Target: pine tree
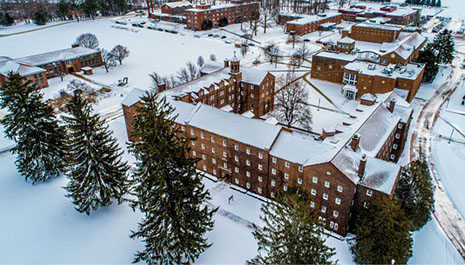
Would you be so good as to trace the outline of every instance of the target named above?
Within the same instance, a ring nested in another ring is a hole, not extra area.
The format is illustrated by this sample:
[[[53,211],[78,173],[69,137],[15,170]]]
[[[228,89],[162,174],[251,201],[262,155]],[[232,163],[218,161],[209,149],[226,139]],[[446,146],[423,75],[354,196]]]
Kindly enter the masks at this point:
[[[137,231],[132,234],[130,238],[139,238],[145,243],[145,249],[136,254],[135,262],[143,261],[149,264],[182,264],[193,263],[198,256],[210,246],[205,237],[206,232],[212,230],[213,226],[212,216],[216,210],[209,210],[205,203],[210,197],[208,191],[204,191],[204,186],[201,182],[201,175],[195,170],[198,159],[190,157],[190,149],[188,142],[192,140],[184,137],[181,130],[174,123],[174,110],[164,98],[159,100],[155,93],[149,92],[140,99],[141,106],[137,108],[134,125],[134,136],[140,141],[130,144],[130,150],[135,156],[137,160],[134,176],[133,192],[137,199],[131,203],[132,207],[137,208],[145,215],[143,219],[139,224]]]
[[[25,176],[26,181],[30,179],[33,184],[38,181],[44,182],[50,178],[55,177],[59,175],[64,166],[63,160],[64,152],[63,148],[64,144],[65,134],[63,129],[59,124],[51,108],[47,104],[43,102],[43,96],[32,83],[16,73],[10,73],[4,89],[0,90],[1,108],[7,108],[9,112],[2,120],[2,124],[5,128],[5,135],[16,142],[16,146],[13,148],[12,152],[17,155],[16,164],[20,173]]]
[[[436,52],[433,46],[430,42],[424,49],[424,50],[420,51],[420,53],[417,61],[420,63],[424,63],[425,65],[425,69],[423,77],[423,81],[428,82],[432,82],[435,78],[437,74],[438,70],[438,65],[437,61]]]
[[[261,208],[262,214],[260,218],[264,221],[265,225],[263,229],[256,227],[253,234],[258,243],[258,249],[259,255],[247,263],[249,264],[332,264],[331,257],[335,254],[334,249],[330,248],[325,245],[325,237],[323,233],[323,228],[317,223],[316,219],[311,212],[310,200],[307,194],[301,189],[291,189],[277,195],[276,202],[264,203]]]
[[[358,216],[356,222],[355,243],[351,246],[351,250],[354,256],[354,261],[358,264],[390,264],[394,261],[397,264],[406,264],[412,255],[412,241],[409,221],[405,215],[397,200],[391,200],[385,197],[380,197],[370,203],[367,210]]]
[[[434,189],[427,164],[423,161],[416,160],[411,162],[408,166],[404,167],[401,174],[396,192],[396,196],[401,202],[401,206],[410,222],[412,230],[418,230],[426,224],[431,218],[431,214],[434,207],[434,199],[433,195]]]
[[[441,32],[435,36],[433,43],[434,48],[437,50],[437,54],[438,62],[441,63],[449,64],[453,61],[454,57],[455,47],[454,40],[452,35],[452,31],[446,29]]]
[[[66,174],[70,180],[65,188],[68,192],[67,197],[71,197],[79,212],[85,212],[88,216],[91,210],[96,210],[101,206],[108,206],[112,204],[112,199],[117,199],[118,203],[123,202],[123,196],[127,193],[129,184],[128,179],[126,174],[129,168],[127,164],[121,160],[121,153],[116,141],[108,127],[98,114],[92,114],[92,107],[81,96],[79,92],[75,92],[72,98],[66,106],[69,115],[63,117],[67,126],[69,138],[67,146],[68,152],[66,159]]]

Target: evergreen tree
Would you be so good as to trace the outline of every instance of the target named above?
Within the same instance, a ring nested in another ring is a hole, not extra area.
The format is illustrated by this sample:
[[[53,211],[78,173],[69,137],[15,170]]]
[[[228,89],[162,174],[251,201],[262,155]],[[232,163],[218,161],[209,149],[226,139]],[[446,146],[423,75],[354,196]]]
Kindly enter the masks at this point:
[[[334,249],[328,247],[324,244],[326,239],[323,233],[323,227],[318,224],[315,217],[311,212],[310,199],[308,195],[304,190],[292,188],[285,192],[278,194],[276,202],[264,203],[261,208],[262,214],[260,218],[264,221],[265,225],[262,230],[254,225],[256,230],[252,233],[258,242],[258,250],[259,254],[255,258],[248,262],[248,264],[332,264],[331,257],[335,254]]]
[[[455,46],[452,34],[452,31],[446,29],[436,35],[434,39],[433,44],[434,47],[437,51],[437,58],[439,63],[441,63],[450,64],[453,60],[454,58]]]
[[[441,7],[442,5],[441,4],[441,0],[437,0],[436,5],[437,7]]]
[[[423,77],[423,81],[428,82],[432,82],[435,78],[437,74],[438,70],[438,65],[437,61],[436,52],[433,46],[430,42],[420,53],[417,61],[420,63],[424,63],[425,65],[425,69]]]
[[[48,22],[49,18],[49,15],[45,9],[42,8],[40,9],[34,13],[34,17],[33,19],[35,24],[38,25],[44,25]]]
[[[390,264],[394,261],[397,264],[406,264],[412,255],[412,241],[409,221],[405,215],[397,200],[391,200],[385,197],[380,197],[370,203],[367,210],[358,216],[356,222],[355,243],[351,246],[351,250],[354,256],[354,261],[358,264]]]
[[[72,6],[71,3],[65,0],[61,0],[57,3],[56,10],[57,16],[58,16],[64,20],[67,19],[68,15],[71,10]]]
[[[112,133],[101,119],[98,114],[92,114],[92,107],[81,96],[79,91],[75,91],[74,95],[66,106],[69,115],[63,117],[68,129],[69,138],[68,143],[68,153],[66,157],[66,167],[67,175],[70,180],[65,188],[68,192],[67,197],[71,197],[79,212],[84,212],[89,215],[91,210],[96,210],[101,206],[108,206],[112,204],[112,199],[117,199],[118,203],[123,202],[123,197],[127,192],[129,184],[128,179],[126,174],[129,168],[127,164],[121,160],[121,153],[117,144],[116,139],[112,137]]]
[[[95,14],[97,11],[99,7],[99,6],[96,0],[83,0],[80,7],[81,9],[85,14],[93,19],[95,19]]]
[[[133,135],[140,141],[130,144],[130,150],[135,156],[137,160],[137,168],[133,177],[134,181],[133,192],[137,199],[131,203],[132,207],[137,208],[145,215],[143,219],[139,224],[137,231],[132,234],[130,238],[139,238],[145,243],[145,250],[136,253],[135,262],[143,261],[149,264],[184,264],[193,263],[198,256],[210,246],[204,235],[213,228],[212,216],[216,210],[211,210],[204,204],[210,197],[208,191],[204,191],[204,186],[201,182],[201,175],[195,170],[198,159],[190,157],[190,148],[188,143],[193,140],[184,137],[181,130],[175,124],[174,110],[165,99],[158,99],[155,93],[148,92],[141,99],[135,118]]]
[[[416,160],[411,162],[408,166],[404,167],[401,174],[396,192],[396,196],[401,202],[401,206],[410,222],[412,230],[418,230],[426,224],[431,218],[431,214],[434,207],[434,199],[433,195],[434,189],[427,164],[423,161]]]
[[[0,25],[7,26],[11,26],[14,22],[14,18],[7,12],[3,12],[5,13],[0,13]]]
[[[26,181],[30,179],[33,184],[38,181],[45,181],[52,177],[58,176],[64,165],[63,160],[64,153],[63,148],[65,136],[64,130],[59,124],[51,108],[47,104],[43,102],[43,96],[29,80],[25,80],[20,74],[10,72],[4,89],[0,91],[0,107],[8,109],[9,113],[5,115],[1,122],[5,129],[5,135],[16,142],[16,146],[13,148],[12,152],[17,155],[16,164],[20,173],[25,176]]]

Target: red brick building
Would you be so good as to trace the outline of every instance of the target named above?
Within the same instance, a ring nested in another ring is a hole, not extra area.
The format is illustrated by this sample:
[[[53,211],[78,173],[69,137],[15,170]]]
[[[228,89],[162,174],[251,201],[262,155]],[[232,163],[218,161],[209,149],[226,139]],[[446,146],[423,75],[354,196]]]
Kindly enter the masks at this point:
[[[386,6],[382,7],[378,10],[369,9],[353,6],[349,8],[343,8],[338,10],[339,13],[343,14],[343,19],[350,21],[355,21],[359,18],[363,18],[368,19],[372,18],[381,17],[389,19],[389,23],[400,25],[407,25],[415,22],[420,18],[420,13],[418,9],[402,7],[390,6]]]
[[[2,62],[6,70],[1,71],[0,76],[0,86],[4,86],[4,80],[7,72],[11,71],[18,72],[27,79],[31,80],[40,88],[48,87],[48,79],[74,72],[81,72],[83,67],[97,67],[103,65],[100,51],[78,46],[74,46],[76,47],[55,51],[14,59],[3,57],[3,63],[0,58],[0,70],[2,67]],[[13,70],[9,69],[13,66]]]
[[[341,23],[342,19],[342,14],[336,13],[323,13],[325,14],[311,15],[304,15],[300,18],[293,20],[289,20],[286,24],[286,32],[294,32],[299,35],[304,35],[316,31],[320,30],[321,26],[328,23],[332,23],[337,24]]]
[[[258,18],[259,12],[258,13],[259,3],[254,2],[250,2],[250,0],[234,0],[227,4],[213,6],[208,4],[200,4],[191,9],[186,9],[186,22],[187,28],[197,31],[203,30],[221,25],[220,21],[225,21],[222,23],[230,24],[239,23],[242,21],[247,21],[253,18]]]
[[[164,3],[161,7],[161,13],[152,13],[149,7],[149,17],[153,19],[157,19],[170,22],[179,23],[185,23],[186,21],[185,10],[193,7],[191,3],[187,1],[178,1],[174,2],[170,2]]]
[[[324,131],[319,135],[308,134],[286,128],[278,124],[258,119],[253,119],[200,103],[191,104],[178,100],[164,93],[176,111],[176,122],[187,137],[193,137],[198,140],[191,142],[192,156],[201,159],[197,166],[199,170],[235,185],[245,190],[271,198],[275,197],[277,193],[292,186],[299,186],[306,190],[312,198],[311,207],[318,209],[318,218],[325,223],[326,228],[346,236],[352,215],[358,212],[375,198],[382,196],[393,198],[401,168],[394,163],[386,161],[403,146],[395,146],[392,138],[396,139],[400,123],[407,132],[412,110],[406,102],[396,94],[391,92],[370,100],[363,101],[344,123],[337,126],[335,132],[329,134]],[[135,90],[122,102],[129,140],[134,140],[131,136],[133,120],[140,96],[145,91]],[[397,138],[402,144],[405,140],[405,133]],[[373,129],[373,124],[379,127]]]

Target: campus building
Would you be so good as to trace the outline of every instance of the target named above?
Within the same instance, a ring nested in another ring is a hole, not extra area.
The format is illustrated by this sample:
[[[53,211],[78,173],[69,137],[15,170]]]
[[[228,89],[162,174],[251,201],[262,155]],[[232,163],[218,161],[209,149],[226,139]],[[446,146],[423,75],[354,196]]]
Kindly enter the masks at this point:
[[[250,0],[232,0],[229,4],[215,5],[205,4],[205,3],[196,5],[195,8],[187,9],[185,10],[186,14],[186,24],[187,28],[197,31],[203,30],[223,25],[238,23],[249,20],[253,18],[258,18],[259,14],[259,3],[255,2],[250,2]]]
[[[100,51],[88,48],[78,46],[74,46],[71,48],[55,51],[14,59],[2,57],[4,62],[0,61],[0,85],[4,86],[4,80],[8,71],[18,72],[27,79],[31,80],[40,88],[48,87],[48,79],[75,72],[79,72],[88,67],[97,67],[103,65]],[[2,63],[4,68],[1,67]]]
[[[377,10],[370,8],[367,9],[366,6],[359,5],[355,6],[351,6],[350,8],[342,8],[337,11],[342,14],[344,20],[351,21],[358,21],[358,19],[369,19],[379,17],[386,18],[388,22],[392,24],[403,25],[408,25],[415,22],[419,19],[421,9],[417,8],[412,8],[392,6],[384,6]]]
[[[336,13],[322,13],[324,14],[312,15],[301,15],[297,16],[285,15],[280,15],[280,21],[286,21],[286,32],[294,32],[299,35],[303,35],[326,28],[330,28],[337,24],[341,23],[342,19],[342,14]]]
[[[149,17],[153,19],[157,19],[170,22],[181,23],[185,23],[186,21],[185,11],[188,9],[192,8],[193,6],[190,2],[186,1],[177,1],[175,2],[170,2],[164,3],[161,7],[161,12],[149,12]]]
[[[251,69],[241,68],[237,59],[226,62],[223,67],[207,65],[202,70],[202,76],[199,81],[193,81],[182,86],[164,90],[163,84],[160,88],[159,95],[166,98],[175,109],[176,122],[185,136],[198,139],[190,143],[191,155],[200,159],[197,165],[198,170],[234,185],[238,188],[270,198],[274,198],[278,192],[285,190],[292,186],[303,187],[312,198],[311,206],[328,229],[342,235],[348,232],[351,218],[375,198],[382,196],[393,198],[395,193],[401,167],[395,164],[403,148],[412,115],[412,110],[407,102],[393,91],[377,95],[367,94],[362,97],[356,109],[342,122],[330,128],[323,128],[320,133],[313,133],[296,128],[288,128],[276,122],[273,118],[263,119],[263,115],[273,108],[268,108],[261,112],[260,107],[252,115],[245,109],[231,107],[239,101],[228,100],[230,96],[251,94],[265,99],[268,91],[272,103],[274,87],[274,78],[270,73],[264,74]],[[122,102],[129,140],[137,141],[132,135],[134,118],[140,97],[145,91],[134,89]],[[240,91],[243,85],[237,82],[246,79],[254,88]],[[228,93],[230,87],[233,92],[236,88],[240,93]],[[219,97],[222,91],[224,100],[222,105]],[[248,69],[250,74],[244,74]],[[242,72],[242,78],[237,77]],[[258,104],[266,103],[262,100]]]

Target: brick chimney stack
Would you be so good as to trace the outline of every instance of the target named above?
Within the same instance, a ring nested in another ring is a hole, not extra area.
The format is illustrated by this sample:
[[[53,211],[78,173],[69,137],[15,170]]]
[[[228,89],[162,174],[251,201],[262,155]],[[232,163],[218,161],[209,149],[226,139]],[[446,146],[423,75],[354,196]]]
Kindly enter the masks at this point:
[[[230,60],[226,59],[224,61],[224,68],[228,68],[229,66],[229,61]]]
[[[351,141],[351,149],[352,147],[353,151],[357,151],[358,147],[359,147],[360,139],[360,135],[358,134],[354,134]]]
[[[159,83],[157,89],[158,87],[157,92],[158,93],[160,93],[164,91],[165,89],[166,91],[166,84],[164,83]]]
[[[395,107],[396,101],[395,99],[391,99],[389,103],[389,110],[392,114],[393,112]]]
[[[358,172],[358,176],[361,178],[363,177],[365,173],[366,163],[367,159],[365,154],[363,154],[360,160],[359,168]]]

